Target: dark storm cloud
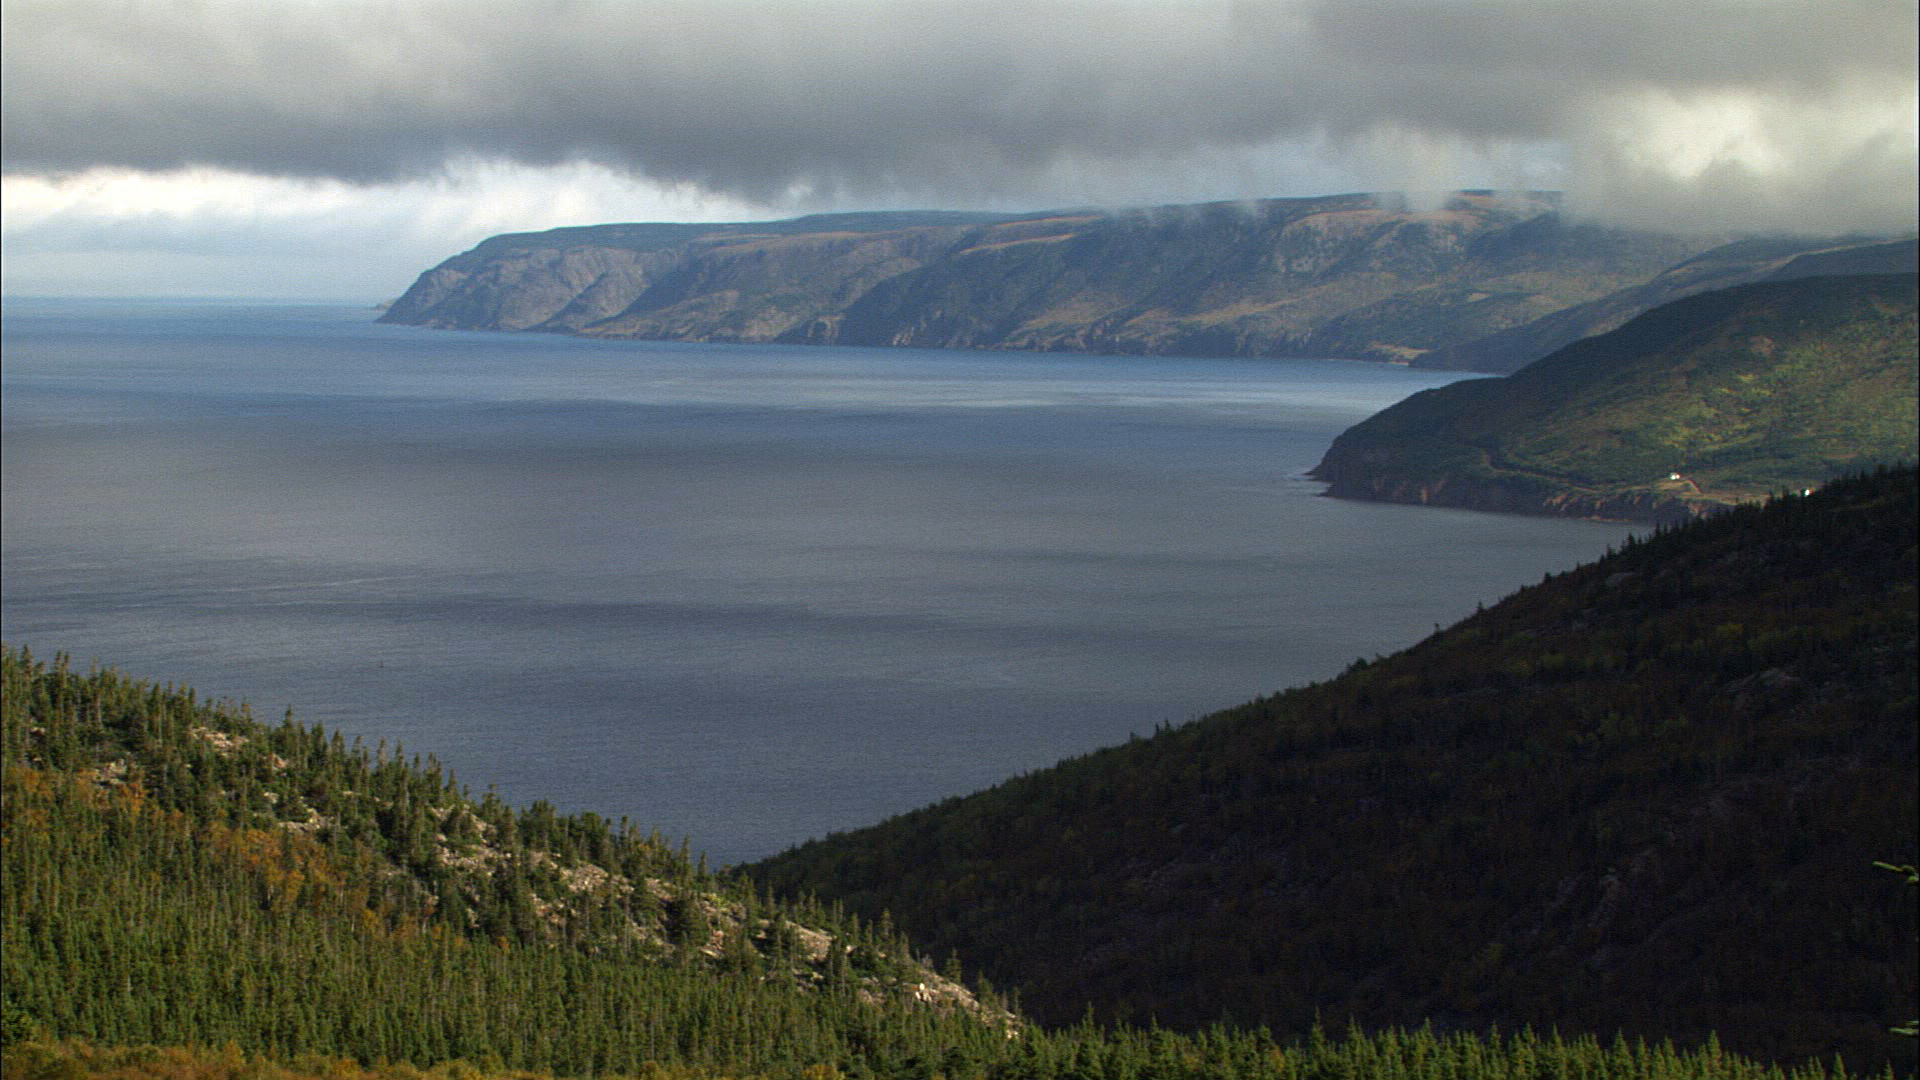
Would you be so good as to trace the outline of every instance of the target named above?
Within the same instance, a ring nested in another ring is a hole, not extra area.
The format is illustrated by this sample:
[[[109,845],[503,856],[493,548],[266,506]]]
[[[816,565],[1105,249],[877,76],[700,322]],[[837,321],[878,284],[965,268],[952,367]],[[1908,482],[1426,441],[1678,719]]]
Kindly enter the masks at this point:
[[[1060,169],[1164,170],[1190,157],[1304,139],[1338,151],[1384,133],[1477,143],[1564,142],[1597,191],[1658,201],[1671,178],[1621,147],[1619,100],[1675,110],[1717,95],[1823,116],[1819,156],[1832,156],[1834,138],[1872,157],[1851,174],[1898,181],[1912,131],[1876,132],[1913,94],[1915,12],[1906,1],[1624,0],[1602,4],[1552,0],[1309,0],[1299,3],[1022,4],[990,2],[667,3],[305,0],[259,3],[10,0],[5,9],[6,122],[0,136],[6,171],[50,173],[107,164],[148,170],[203,164],[256,173],[372,182],[429,175],[464,157],[541,164],[581,160],[753,200],[874,198],[907,191],[935,199],[1044,198]],[[1830,187],[1833,162],[1791,163],[1767,190]]]

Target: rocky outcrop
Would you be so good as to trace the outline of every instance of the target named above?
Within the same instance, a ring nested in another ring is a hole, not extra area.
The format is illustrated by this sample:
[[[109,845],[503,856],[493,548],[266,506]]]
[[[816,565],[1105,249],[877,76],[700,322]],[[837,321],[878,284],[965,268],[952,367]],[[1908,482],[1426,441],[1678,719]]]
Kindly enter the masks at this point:
[[[1014,349],[1131,354],[1338,357],[1407,363],[1636,286],[1716,241],[1578,224],[1562,217],[1554,195],[1461,193],[1437,209],[1412,209],[1393,197],[1350,195],[1111,212],[1087,210],[1020,215],[877,213],[723,225],[608,225],[497,237],[427,272],[382,317],[383,321],[445,328],[553,331],[614,338]]]

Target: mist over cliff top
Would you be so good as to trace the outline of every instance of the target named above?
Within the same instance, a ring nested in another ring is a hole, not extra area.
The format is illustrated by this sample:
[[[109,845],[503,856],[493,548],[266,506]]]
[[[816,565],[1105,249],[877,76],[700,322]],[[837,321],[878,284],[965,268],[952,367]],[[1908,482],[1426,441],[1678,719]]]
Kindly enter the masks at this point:
[[[924,207],[1018,210],[1067,205],[1123,206],[1367,190],[1565,189],[1573,213],[1637,227],[1825,231],[1907,229],[1915,218],[1915,17],[1910,5],[1877,0],[1710,0],[1682,5],[1636,0],[1599,7],[1544,0],[1295,0],[1015,4],[1001,0],[826,0],[777,8],[716,0],[624,4],[593,0],[427,0],[402,6],[365,0],[151,0],[12,0],[5,6],[6,122],[1,143],[13,228],[33,251],[257,252],[297,242],[329,250],[417,227],[440,228],[444,255],[489,233],[611,220],[734,220],[820,210]]]

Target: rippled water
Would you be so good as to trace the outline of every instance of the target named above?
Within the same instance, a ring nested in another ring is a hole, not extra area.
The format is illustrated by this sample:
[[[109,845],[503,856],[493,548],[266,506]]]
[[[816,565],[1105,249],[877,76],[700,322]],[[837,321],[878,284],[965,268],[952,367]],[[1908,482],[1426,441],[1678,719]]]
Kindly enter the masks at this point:
[[[1449,376],[1371,364],[603,342],[538,335],[454,333],[375,325],[368,311],[332,306],[8,300],[4,319],[4,637],[232,698],[436,756],[472,788],[655,825],[725,863],[756,857],[1288,686],[1332,675],[1353,658],[1397,649],[1521,585],[1600,554],[1626,527],[1328,500],[1301,474],[1345,425]]]

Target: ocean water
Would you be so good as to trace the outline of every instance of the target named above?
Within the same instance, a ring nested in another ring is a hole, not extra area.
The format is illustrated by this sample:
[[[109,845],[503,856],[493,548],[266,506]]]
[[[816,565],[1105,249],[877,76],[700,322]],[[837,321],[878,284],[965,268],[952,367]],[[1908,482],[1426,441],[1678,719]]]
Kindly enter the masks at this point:
[[[601,813],[690,840],[717,864],[751,859],[1335,672],[1353,659],[1396,650],[1520,586],[1603,553],[1628,527],[1328,500],[1303,475],[1338,431],[1389,403],[1456,376],[1363,363],[639,343],[379,326],[370,311],[337,305],[9,300],[4,309],[4,639],[225,697],[437,758],[475,792]]]

